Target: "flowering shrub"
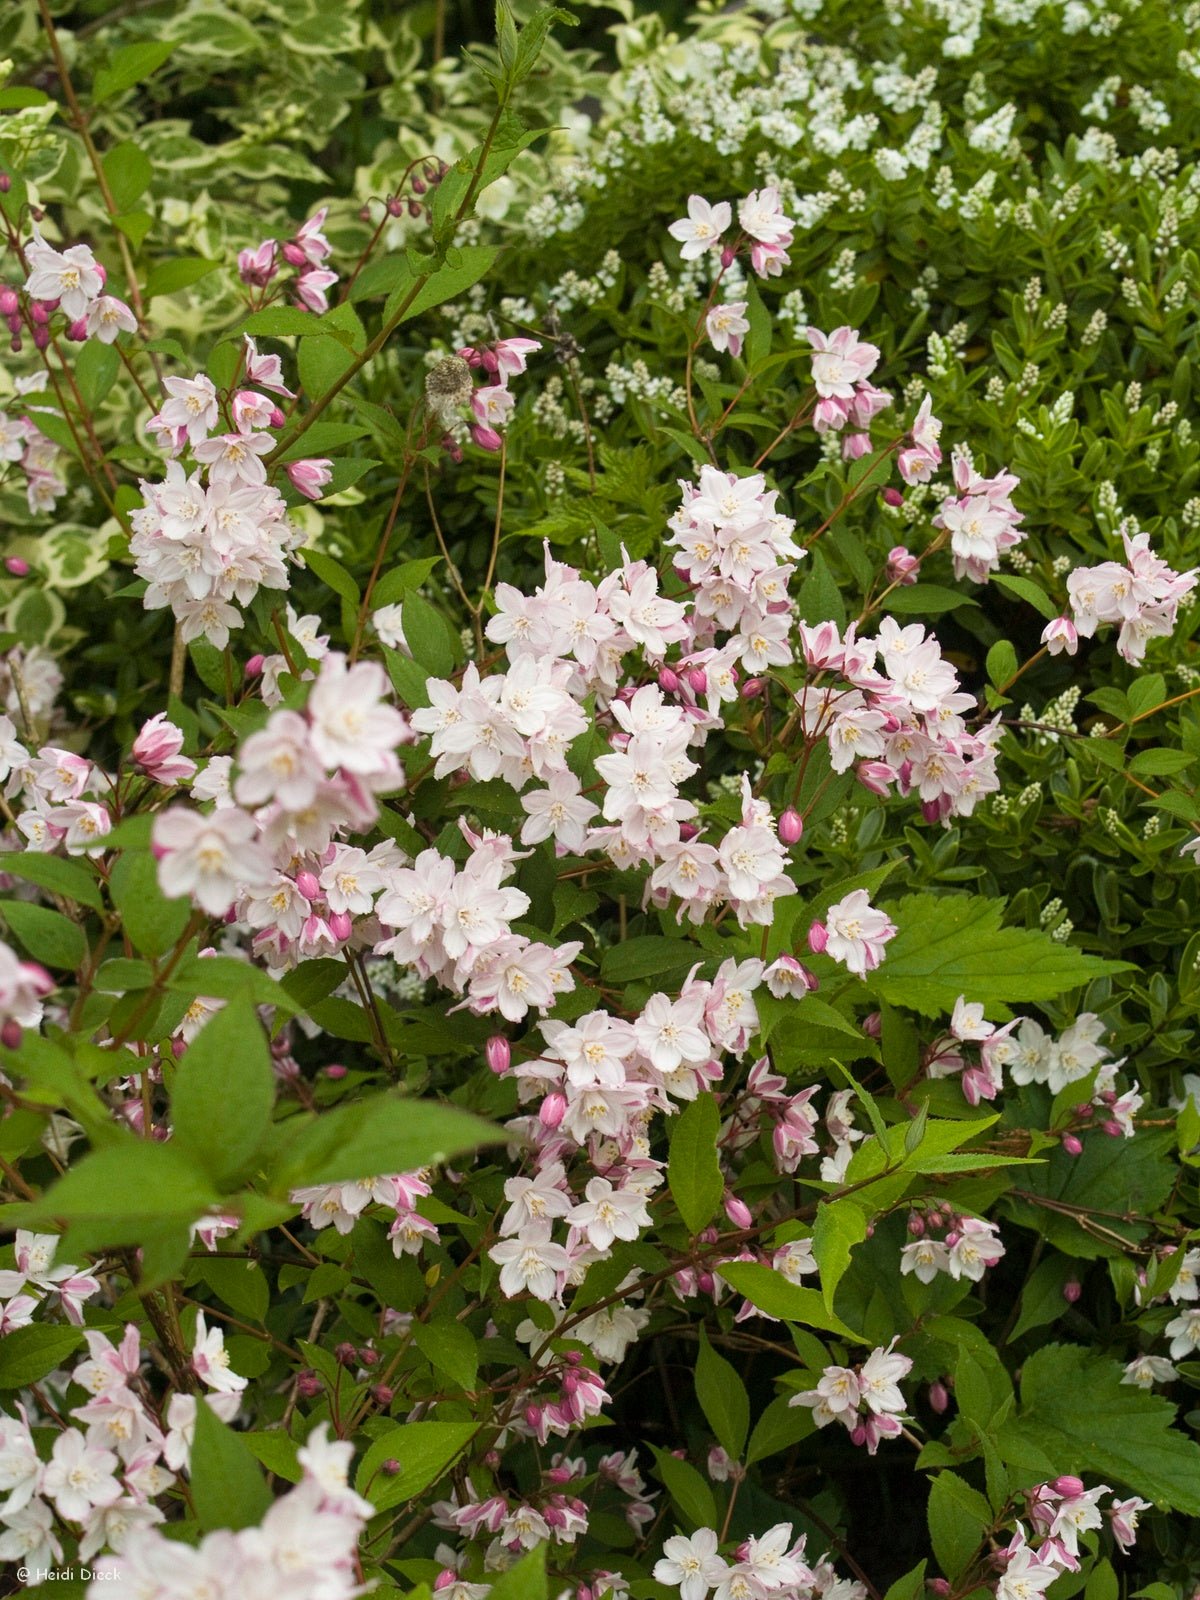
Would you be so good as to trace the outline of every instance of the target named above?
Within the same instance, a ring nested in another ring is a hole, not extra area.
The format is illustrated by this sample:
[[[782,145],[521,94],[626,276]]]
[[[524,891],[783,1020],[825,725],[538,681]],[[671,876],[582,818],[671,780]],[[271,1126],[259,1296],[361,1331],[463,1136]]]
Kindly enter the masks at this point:
[[[765,0],[735,8],[497,6],[494,34],[459,37],[457,8],[190,1],[170,11],[38,4],[0,19],[0,205],[10,357],[0,382],[3,515],[0,920],[0,1553],[21,1586],[165,1600],[390,1593],[448,1600],[987,1600],[1192,1596],[1199,1582],[1200,1076],[1189,1070],[1200,997],[1200,667],[1194,642],[1200,452],[1191,417],[1200,263],[1185,243],[1198,210],[1200,8],[1002,0]]]

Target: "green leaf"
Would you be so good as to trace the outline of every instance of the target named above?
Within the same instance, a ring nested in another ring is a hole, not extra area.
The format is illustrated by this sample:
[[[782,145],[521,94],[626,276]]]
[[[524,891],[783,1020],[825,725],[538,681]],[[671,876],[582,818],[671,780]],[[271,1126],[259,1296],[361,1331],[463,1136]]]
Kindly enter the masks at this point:
[[[672,1455],[667,1450],[651,1445],[655,1461],[655,1469],[675,1504],[693,1527],[717,1527],[717,1516],[715,1502],[710,1486],[693,1465]]]
[[[690,968],[695,962],[694,948],[680,940],[656,935],[649,935],[624,941],[605,950],[601,960],[601,977],[606,984],[621,986],[640,978],[656,977]]]
[[[91,102],[96,105],[147,79],[164,64],[175,48],[174,41],[147,41],[117,49],[112,54],[109,65],[97,71],[93,83]]]
[[[435,1368],[445,1373],[454,1384],[468,1392],[475,1390],[478,1373],[478,1347],[474,1336],[466,1326],[451,1317],[440,1317],[429,1323],[414,1323],[412,1331],[415,1344]]]
[[[100,889],[88,867],[81,861],[51,855],[36,851],[22,852],[0,852],[0,872],[26,880],[65,898],[98,911],[103,911],[103,900]]]
[[[412,592],[403,600],[401,616],[403,631],[414,661],[433,677],[446,678],[454,671],[455,654],[448,626],[439,612],[418,594]]]
[[[721,1263],[714,1271],[761,1311],[773,1318],[827,1331],[856,1343],[865,1342],[826,1307],[822,1296],[818,1291],[791,1283],[775,1269],[758,1263],[729,1261]]]
[[[749,1430],[750,1402],[744,1383],[731,1363],[712,1349],[702,1324],[695,1374],[696,1395],[716,1438],[729,1455],[736,1460],[740,1459]]]
[[[186,257],[161,262],[153,268],[149,274],[145,290],[145,299],[151,300],[157,297],[176,293],[202,279],[220,266],[220,262],[197,257]]]
[[[437,1481],[470,1443],[478,1430],[474,1423],[432,1421],[409,1423],[380,1436],[366,1453],[356,1475],[356,1490],[373,1504],[377,1512],[391,1509],[411,1499]],[[390,1474],[383,1472],[384,1463],[393,1460],[399,1463],[399,1471]]]
[[[1001,927],[1005,902],[979,897],[918,894],[887,907],[899,931],[886,947],[882,966],[864,980],[875,993],[888,1002],[934,1017],[949,1013],[959,995],[987,1004],[1051,999],[1105,975],[1131,969],[1128,963],[1097,959],[1035,930]]]
[[[987,654],[986,669],[989,680],[999,690],[1003,690],[1016,675],[1018,668],[1018,661],[1015,649],[1011,642],[1006,639],[1001,639],[991,646]]]
[[[832,1314],[837,1286],[850,1266],[853,1247],[866,1239],[867,1218],[862,1209],[852,1199],[819,1203],[813,1225],[813,1255],[819,1266],[821,1287],[826,1307]]]
[[[675,1121],[671,1135],[668,1174],[670,1192],[682,1217],[692,1234],[697,1234],[707,1225],[720,1204],[724,1187],[717,1151],[720,1115],[714,1096],[704,1091],[687,1105]]]
[[[37,1322],[14,1329],[0,1338],[0,1389],[19,1390],[36,1383],[62,1365],[83,1343],[83,1331],[68,1325]]]
[[[280,1145],[270,1172],[276,1190],[297,1186],[341,1182],[433,1165],[486,1144],[506,1142],[504,1132],[456,1107],[429,1100],[416,1100],[396,1094],[375,1094],[315,1115],[293,1117],[279,1129]]]
[[[117,213],[125,213],[130,211],[149,185],[153,176],[153,167],[148,157],[136,144],[126,141],[110,149],[103,158],[102,165]]]
[[[457,213],[471,188],[476,172],[480,174],[474,190],[475,198],[507,171],[515,157],[548,131],[544,128],[528,130],[512,112],[503,112],[487,150],[481,145],[470,152],[444,173],[435,190],[431,205],[432,232],[435,243],[441,246],[452,237]]]
[[[488,1590],[488,1600],[546,1600],[550,1592],[549,1581],[546,1576],[546,1546],[540,1543],[506,1571],[501,1573]]]
[[[931,1483],[927,1512],[930,1535],[936,1557],[945,1575],[953,1581],[963,1574],[982,1545],[993,1522],[993,1515],[986,1499],[953,1472],[941,1471]]]
[[[171,1099],[174,1139],[218,1185],[228,1186],[244,1169],[261,1142],[269,1124],[274,1103],[274,1077],[268,1045],[253,1005],[247,997],[230,1000],[208,1021],[188,1047],[176,1073]]]
[[[0,901],[0,914],[6,927],[21,944],[32,959],[49,967],[74,971],[80,967],[86,958],[88,949],[86,937],[80,926],[61,913],[28,901]]]
[[[83,399],[91,410],[96,411],[112,389],[120,366],[120,357],[115,346],[93,339],[86,342],[75,360],[76,379]]]
[[[1056,1321],[1066,1312],[1067,1306],[1062,1289],[1078,1270],[1071,1261],[1061,1255],[1053,1255],[1042,1261],[1030,1276],[1021,1293],[1019,1318],[1009,1337],[1010,1342],[1015,1342],[1030,1330]]]
[[[924,1600],[926,1589],[925,1577],[927,1562],[923,1560],[914,1568],[891,1585],[882,1600]]]
[[[1059,614],[1054,602],[1039,585],[1027,578],[1007,573],[995,572],[990,575],[991,582],[1004,591],[1014,595],[1032,606],[1047,620],[1054,620]]]
[[[803,1406],[791,1406],[787,1397],[781,1396],[770,1402],[760,1415],[751,1434],[746,1454],[746,1466],[787,1449],[812,1434],[816,1428],[811,1409]]]
[[[1076,1345],[1045,1345],[1025,1361],[1021,1378],[1019,1415],[996,1432],[995,1441],[1005,1462],[1032,1475],[1029,1481],[1066,1472],[1090,1474],[1125,1485],[1160,1508],[1200,1517],[1200,1445],[1174,1426],[1176,1407],[1162,1396],[1122,1383],[1123,1369],[1120,1363]]]
[[[896,588],[883,603],[884,609],[894,614],[903,615],[909,614],[931,616],[966,607],[978,608],[978,602],[965,593],[935,584],[920,583],[915,585]]]
[[[173,1141],[167,1144],[125,1136],[103,1149],[94,1149],[75,1164],[36,1201],[13,1209],[15,1226],[50,1225],[62,1220],[98,1244],[114,1246],[139,1242],[144,1234],[163,1222],[191,1223],[217,1205],[219,1197],[208,1179]]]
[[[488,273],[500,252],[497,246],[468,246],[452,252],[453,260],[429,274],[427,281],[413,292],[415,282],[397,288],[388,299],[384,311],[384,323],[398,326],[433,308],[464,293]]]
[[[178,942],[188,923],[191,909],[186,898],[166,899],[158,885],[156,864],[147,842],[146,846],[125,848],[113,867],[110,878],[110,890],[114,905],[121,914],[123,928],[136,949],[142,954],[154,958],[166,954]]]
[[[205,1398],[197,1398],[194,1438],[189,1467],[192,1501],[199,1526],[206,1532],[220,1528],[239,1529],[259,1524],[271,1505],[272,1497],[254,1454],[243,1438],[218,1419]]]

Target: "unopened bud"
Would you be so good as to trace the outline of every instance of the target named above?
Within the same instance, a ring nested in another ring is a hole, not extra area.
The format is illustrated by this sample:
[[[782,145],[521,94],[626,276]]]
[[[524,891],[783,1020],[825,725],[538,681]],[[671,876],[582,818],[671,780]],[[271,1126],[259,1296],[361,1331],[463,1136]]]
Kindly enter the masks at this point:
[[[914,1212],[907,1218],[907,1232],[915,1238],[921,1237],[925,1232],[925,1220],[919,1213]]]
[[[9,574],[15,577],[26,577],[30,570],[29,563],[20,558],[14,557],[5,558],[4,565]]]
[[[1125,1136],[1124,1130],[1119,1123],[1111,1119],[1107,1119],[1100,1123],[1101,1130],[1108,1136],[1112,1138],[1119,1138]]]
[[[380,1470],[385,1476],[394,1477],[398,1475],[402,1469],[400,1460],[394,1458],[389,1458],[382,1463]]]
[[[303,1398],[308,1399],[314,1398],[321,1393],[323,1385],[322,1379],[317,1372],[310,1370],[304,1370],[299,1373],[296,1380],[297,1393]]]
[[[1073,1304],[1078,1301],[1082,1293],[1082,1287],[1079,1281],[1073,1279],[1068,1281],[1063,1285],[1062,1292],[1063,1299],[1069,1304]]]
[[[400,218],[404,213],[405,208],[403,200],[396,196],[390,196],[386,202],[386,208],[388,215],[394,218]]]
[[[777,827],[780,842],[789,847],[799,842],[803,836],[804,828],[803,818],[794,808],[788,807],[779,817]]]
[[[255,678],[262,673],[266,658],[260,653],[249,658],[245,665],[244,674],[245,678]]]
[[[539,1108],[539,1121],[545,1129],[554,1130],[560,1126],[567,1110],[567,1102],[565,1096],[557,1091],[553,1091],[544,1098]]]
[[[765,685],[765,679],[754,677],[746,680],[741,689],[740,693],[743,700],[751,700],[760,696],[763,692]]]
[[[347,1367],[357,1364],[358,1354],[355,1346],[350,1341],[344,1341],[335,1346],[333,1354],[340,1365]]]
[[[1082,1479],[1075,1475],[1067,1474],[1056,1478],[1050,1485],[1054,1492],[1064,1498],[1075,1498],[1085,1493],[1085,1485]]]
[[[15,290],[10,287],[4,287],[0,292],[0,314],[7,318],[19,313],[19,299]]]
[[[735,1227],[742,1229],[751,1228],[753,1221],[752,1214],[749,1208],[742,1199],[732,1194],[726,1194],[723,1204],[726,1216]]]
[[[658,674],[658,685],[666,694],[677,694],[682,684],[679,675],[669,667],[663,667]]]
[[[350,938],[353,931],[353,922],[351,916],[345,912],[332,912],[328,919],[330,930],[335,938],[340,942],[344,942]]]
[[[731,266],[735,258],[736,253],[733,247],[727,245],[722,249],[720,258],[722,267],[726,269]]]
[[[22,1043],[23,1033],[22,1027],[14,1018],[8,1018],[0,1029],[0,1042],[9,1050],[17,1050]]]
[[[873,1012],[864,1017],[861,1025],[863,1033],[873,1039],[880,1039],[882,1032],[882,1020],[880,1012]]]
[[[930,1386],[928,1399],[931,1407],[937,1414],[944,1414],[949,1406],[949,1394],[945,1385],[939,1380],[935,1380]]]
[[[360,1349],[358,1353],[361,1364],[367,1367],[374,1366],[380,1360],[379,1352],[370,1346],[365,1346]]]
[[[489,1037],[486,1042],[485,1053],[489,1069],[498,1076],[507,1073],[511,1064],[511,1050],[509,1042],[503,1035],[496,1034]]]
[[[814,953],[823,953],[827,947],[828,937],[828,931],[826,925],[815,919],[809,927],[807,939],[810,950]]]
[[[297,889],[304,898],[310,902],[321,898],[321,889],[319,881],[311,871],[303,870],[297,874],[295,881]]]
[[[67,337],[70,342],[81,343],[85,342],[88,336],[86,318],[81,318],[71,323],[67,331]]]
[[[0,173],[0,193],[8,193],[11,188],[11,178],[9,174],[5,173]]]
[[[894,508],[902,505],[904,500],[902,492],[893,487],[887,487],[882,492],[882,497],[885,504]]]
[[[348,1068],[344,1065],[340,1063],[330,1063],[322,1069],[323,1076],[330,1080],[337,1081],[345,1078],[348,1073]]]
[[[1075,1134],[1065,1134],[1062,1139],[1062,1148],[1070,1155],[1074,1157],[1078,1156],[1082,1153],[1083,1147],[1081,1140]]]

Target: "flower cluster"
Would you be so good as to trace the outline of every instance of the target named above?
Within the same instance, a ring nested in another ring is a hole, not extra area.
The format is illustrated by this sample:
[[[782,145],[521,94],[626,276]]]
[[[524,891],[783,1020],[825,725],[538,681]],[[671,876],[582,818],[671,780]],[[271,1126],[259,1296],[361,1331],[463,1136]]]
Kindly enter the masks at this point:
[[[256,247],[242,249],[238,255],[238,272],[243,283],[254,289],[266,290],[282,270],[291,269],[294,274],[288,288],[297,307],[320,315],[328,309],[328,292],[338,281],[338,273],[322,264],[332,255],[332,247],[322,231],[329,208],[323,207],[298,228],[282,246],[275,238],[264,239]]]
[[[1042,639],[1052,653],[1076,653],[1077,636],[1092,637],[1100,624],[1118,625],[1117,651],[1131,664],[1141,664],[1149,640],[1169,636],[1174,628],[1180,602],[1196,588],[1196,568],[1180,574],[1150,551],[1148,534],[1121,533],[1127,564],[1109,561],[1094,567],[1077,567],[1068,575],[1067,588],[1073,611],[1073,620],[1060,618],[1049,623]]]
[[[874,1455],[881,1439],[898,1437],[902,1433],[906,1404],[898,1382],[912,1371],[912,1360],[894,1350],[895,1340],[886,1348],[876,1348],[864,1362],[853,1368],[832,1365],[825,1368],[815,1388],[798,1392],[789,1399],[788,1405],[811,1407],[814,1422],[820,1429],[838,1421],[847,1429],[854,1444],[866,1446],[869,1454]]]
[[[178,459],[169,460],[163,483],[140,482],[144,505],[130,514],[134,533],[130,543],[137,574],[148,583],[142,602],[147,610],[171,607],[185,641],[203,638],[221,650],[244,621],[238,606],[246,607],[261,587],[283,590],[289,586],[287,559],[302,541],[279,490],[269,482],[265,458],[277,443],[269,430],[281,427],[285,418],[269,395],[287,396],[278,356],[262,356],[247,337],[244,354],[246,379],[259,387],[237,390],[225,405],[207,375],[163,380],[169,398],[148,424],[162,449],[175,459],[188,450],[197,466],[190,474]]]
[[[51,316],[60,310],[66,320],[68,337],[77,342],[93,337],[106,344],[113,344],[121,332],[136,332],[138,322],[127,304],[104,292],[107,274],[86,244],[74,244],[62,252],[49,245],[34,224],[24,252],[28,273],[24,289],[31,298],[30,312],[35,346],[44,350],[52,335]],[[15,340],[22,326],[16,307],[6,313]]]

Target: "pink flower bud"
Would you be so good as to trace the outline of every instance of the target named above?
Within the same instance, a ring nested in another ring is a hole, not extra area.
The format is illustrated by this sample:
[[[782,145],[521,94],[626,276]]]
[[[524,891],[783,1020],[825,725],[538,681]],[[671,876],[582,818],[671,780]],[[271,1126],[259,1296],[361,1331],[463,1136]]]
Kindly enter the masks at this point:
[[[1060,1475],[1050,1485],[1055,1493],[1064,1498],[1071,1499],[1076,1498],[1085,1492],[1085,1483],[1076,1475]]]
[[[682,684],[679,676],[673,669],[664,666],[658,674],[658,684],[665,694],[677,694]]]
[[[386,202],[386,208],[388,215],[394,218],[399,218],[404,214],[405,208],[403,200],[396,196],[390,196]]]
[[[1063,1285],[1062,1292],[1063,1299],[1069,1304],[1073,1304],[1078,1301],[1082,1293],[1082,1287],[1079,1281],[1071,1279]]]
[[[333,1353],[337,1362],[344,1367],[356,1365],[358,1360],[358,1353],[355,1346],[350,1341],[342,1341],[335,1346]]]
[[[382,1464],[380,1470],[382,1474],[388,1477],[394,1477],[399,1474],[402,1469],[401,1463],[398,1459],[393,1457],[385,1460]]]
[[[814,920],[810,926],[807,937],[810,950],[814,953],[823,953],[827,947],[828,937],[827,927],[822,922]]]
[[[680,838],[682,842],[686,843],[697,837],[700,829],[693,823],[685,821],[679,824],[679,828]]]
[[[323,1068],[323,1076],[331,1080],[337,1081],[345,1078],[348,1073],[348,1069],[344,1064],[338,1063],[331,1063]]]
[[[1124,1130],[1119,1123],[1111,1119],[1106,1119],[1099,1124],[1101,1129],[1109,1138],[1119,1138],[1125,1136]]]
[[[330,482],[332,474],[332,463],[328,458],[301,459],[287,464],[286,473],[294,488],[305,497],[312,500],[320,499],[323,488]]]
[[[5,173],[0,173],[0,193],[8,193],[11,188],[11,178],[9,174]]]
[[[247,678],[255,678],[262,673],[265,661],[264,655],[260,653],[251,657],[246,663],[243,675]]]
[[[302,896],[311,903],[321,897],[321,888],[318,880],[312,872],[307,870],[302,870],[297,875],[295,880],[297,889]]]
[[[923,1217],[918,1213],[913,1212],[907,1220],[907,1232],[915,1238],[921,1237],[925,1232],[925,1222]]]
[[[752,1213],[744,1201],[735,1195],[726,1193],[723,1204],[725,1213],[730,1222],[736,1227],[742,1229],[750,1228],[753,1223]]]
[[[29,563],[18,557],[5,558],[4,565],[9,574],[15,577],[26,577],[30,570]]]
[[[700,667],[690,667],[685,674],[686,680],[695,694],[700,695],[706,692],[708,684],[706,671]]]
[[[558,1128],[561,1124],[567,1109],[567,1102],[565,1097],[561,1092],[553,1091],[544,1098],[539,1108],[539,1121],[544,1128],[551,1130]]]
[[[803,818],[794,808],[788,807],[779,817],[777,826],[779,839],[784,845],[789,847],[799,842],[803,836],[804,828]]]
[[[536,1433],[540,1427],[543,1413],[541,1407],[533,1403],[524,1408],[524,1418],[528,1427]]]
[[[283,427],[286,421],[286,418],[282,410],[277,406],[273,406],[269,418],[269,423],[271,427],[277,429]]]
[[[883,762],[865,761],[859,764],[856,770],[856,776],[860,784],[871,793],[885,799],[890,792],[891,785],[895,778],[893,770]]]
[[[474,424],[470,430],[471,437],[480,448],[493,453],[499,452],[502,444],[501,436],[493,428],[480,424]]]
[[[328,918],[330,930],[339,942],[343,942],[349,939],[353,931],[353,922],[351,916],[345,912],[332,912]]]
[[[458,1574],[453,1568],[443,1568],[434,1580],[433,1589],[435,1593],[451,1586],[458,1582]]]
[[[740,693],[743,700],[751,700],[760,696],[764,690],[765,684],[764,678],[748,678],[742,686]]]
[[[284,258],[291,266],[299,268],[304,267],[308,261],[302,246],[290,241],[283,245],[281,252]]]
[[[882,492],[882,496],[884,503],[891,507],[895,508],[903,505],[904,497],[902,492],[892,487],[887,487]]]
[[[297,1391],[302,1398],[309,1399],[314,1398],[321,1393],[323,1385],[322,1379],[316,1371],[306,1370],[299,1373],[296,1380]]]
[[[948,1580],[941,1578],[935,1578],[927,1581],[927,1587],[931,1593],[943,1600],[952,1593],[952,1587]]]
[[[101,281],[102,285],[106,286],[108,276],[106,267],[101,263],[97,261],[95,269]]]
[[[50,336],[48,328],[44,327],[36,327],[34,333],[33,340],[35,348],[41,351],[47,350],[50,340]]]
[[[378,1363],[380,1358],[379,1352],[370,1346],[364,1346],[359,1351],[359,1359],[362,1365],[370,1367]]]
[[[37,326],[44,326],[48,324],[50,313],[47,302],[39,300],[33,300],[30,305],[30,316],[33,323]]]
[[[0,1042],[9,1050],[17,1050],[22,1043],[23,1031],[22,1027],[14,1018],[8,1018],[0,1029]]]
[[[14,336],[10,341],[10,350],[14,353],[19,353],[22,349],[22,341],[19,336]]]
[[[80,318],[70,324],[67,331],[67,337],[70,342],[81,343],[85,342],[88,336],[86,318]]]
[[[19,311],[19,299],[15,290],[9,287],[4,287],[0,292],[0,314],[7,318],[12,316]]]
[[[495,1034],[486,1039],[485,1054],[489,1069],[498,1076],[507,1073],[511,1064],[511,1050],[509,1042],[503,1035]]]
[[[916,583],[920,564],[919,560],[903,546],[897,545],[889,551],[887,561],[887,576],[891,582],[907,586]]]
[[[935,1380],[930,1386],[928,1399],[931,1407],[938,1415],[945,1413],[949,1405],[949,1392],[941,1380]]]
[[[882,1027],[882,1020],[880,1012],[872,1012],[864,1018],[861,1025],[863,1033],[873,1039],[881,1039]]]
[[[960,1240],[962,1236],[960,1232],[956,1229],[952,1229],[945,1234],[945,1242],[947,1246],[953,1248]]]
[[[1071,1156],[1078,1156],[1082,1153],[1083,1147],[1081,1140],[1075,1135],[1067,1133],[1062,1139],[1062,1148]]]
[[[715,1280],[713,1274],[707,1271],[701,1271],[697,1277],[697,1285],[700,1292],[710,1296],[715,1292]]]
[[[726,244],[721,251],[721,265],[724,267],[731,267],[738,253],[731,244]]]

